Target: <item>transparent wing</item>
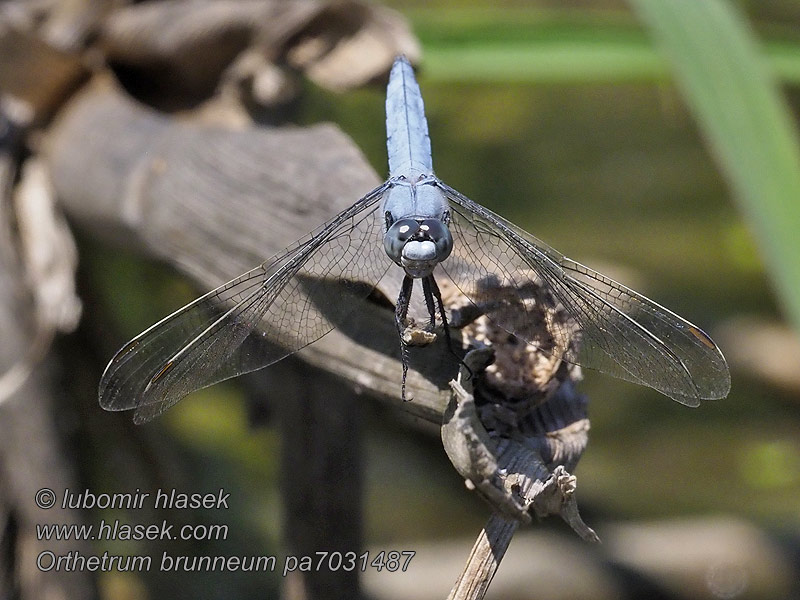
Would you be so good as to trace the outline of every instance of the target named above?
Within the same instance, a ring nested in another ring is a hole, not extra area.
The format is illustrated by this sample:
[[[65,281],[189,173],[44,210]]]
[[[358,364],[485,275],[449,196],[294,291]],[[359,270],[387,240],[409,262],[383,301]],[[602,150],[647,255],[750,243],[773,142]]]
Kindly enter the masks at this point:
[[[702,399],[724,398],[730,390],[730,374],[722,353],[709,336],[696,326],[638,293],[562,255],[527,233],[443,183],[437,183],[451,202],[452,218],[450,228],[455,241],[452,255],[442,266],[459,289],[476,304],[476,282],[502,281],[505,290],[519,290],[512,303],[520,310],[528,311],[531,318],[541,318],[541,308],[525,302],[524,296],[531,283],[542,286],[550,293],[558,308],[567,314],[567,323],[557,326],[553,336],[564,338],[554,346],[562,348],[565,360],[652,388],[683,404],[696,407]],[[525,340],[518,313],[501,310],[488,315],[496,324]],[[566,344],[564,340],[579,335],[579,344]]]
[[[154,418],[189,393],[225,379],[270,365],[324,336],[352,311],[358,297],[365,298],[392,264],[384,252],[381,241],[384,226],[376,210],[387,185],[383,184],[301,241],[252,270],[208,293],[160,321],[128,343],[113,357],[101,378],[99,396],[101,406],[108,410],[136,409],[134,421],[141,423]]]

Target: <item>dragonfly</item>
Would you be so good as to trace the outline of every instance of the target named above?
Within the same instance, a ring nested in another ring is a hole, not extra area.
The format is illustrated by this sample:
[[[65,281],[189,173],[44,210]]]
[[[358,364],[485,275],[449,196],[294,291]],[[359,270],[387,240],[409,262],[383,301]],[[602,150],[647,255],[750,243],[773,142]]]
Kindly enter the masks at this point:
[[[635,291],[567,257],[440,180],[433,172],[431,145],[422,96],[411,65],[404,57],[398,57],[391,68],[386,97],[388,179],[310,234],[262,264],[202,296],[150,327],[121,348],[107,365],[99,385],[99,401],[104,410],[134,410],[136,423],[149,421],[192,392],[229,378],[268,366],[322,338],[354,310],[354,299],[365,299],[390,269],[403,269],[394,318],[400,340],[402,371],[401,397],[405,398],[409,343],[403,334],[408,324],[408,308],[416,284],[429,318],[428,331],[439,324],[449,338],[449,328],[438,280],[445,278],[476,305],[476,282],[503,281],[515,309],[530,312],[522,315],[503,309],[489,314],[494,324],[527,343],[535,343],[518,324],[542,315],[523,301],[527,284],[543,286],[568,318],[569,328],[563,335],[578,335],[581,343],[566,346],[562,360],[649,387],[687,406],[698,406],[701,400],[723,398],[730,392],[730,375],[724,356],[712,339],[700,328]],[[344,293],[331,295],[325,281],[340,284]]]

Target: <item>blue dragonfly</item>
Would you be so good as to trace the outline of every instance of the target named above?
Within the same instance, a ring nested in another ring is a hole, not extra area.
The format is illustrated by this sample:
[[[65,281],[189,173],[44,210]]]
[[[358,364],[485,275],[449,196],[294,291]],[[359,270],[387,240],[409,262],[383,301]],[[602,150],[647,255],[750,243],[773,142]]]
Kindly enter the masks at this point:
[[[541,311],[523,300],[530,282],[545,288],[567,319],[553,335],[579,339],[579,344],[556,344],[566,361],[652,388],[685,405],[698,406],[701,400],[726,397],[730,388],[730,373],[720,349],[700,328],[644,296],[567,257],[441,181],[433,172],[431,146],[421,93],[409,61],[398,56],[390,73],[386,101],[389,178],[315,231],[272,258],[162,319],[121,348],[108,364],[99,385],[99,402],[105,410],[135,410],[134,421],[142,423],[155,417],[190,393],[225,379],[266,367],[318,340],[351,315],[356,295],[364,299],[391,268],[404,271],[394,314],[401,348],[402,376],[400,394],[404,399],[408,360],[406,327],[414,283],[419,283],[432,330],[438,320],[449,340],[448,321],[437,280],[445,278],[476,305],[477,282],[502,281],[510,310],[495,310],[488,315],[494,324],[527,343],[535,344],[518,324],[541,317]],[[346,293],[331,295],[326,282],[335,281]]]

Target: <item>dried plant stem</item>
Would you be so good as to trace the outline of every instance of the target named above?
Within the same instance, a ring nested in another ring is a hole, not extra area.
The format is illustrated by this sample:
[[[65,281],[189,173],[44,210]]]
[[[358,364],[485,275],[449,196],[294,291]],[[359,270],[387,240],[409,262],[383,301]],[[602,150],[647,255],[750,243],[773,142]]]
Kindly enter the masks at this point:
[[[507,519],[497,513],[493,513],[487,523],[478,536],[463,570],[450,593],[447,600],[461,600],[480,599],[484,597],[515,532],[519,526],[519,521]]]

